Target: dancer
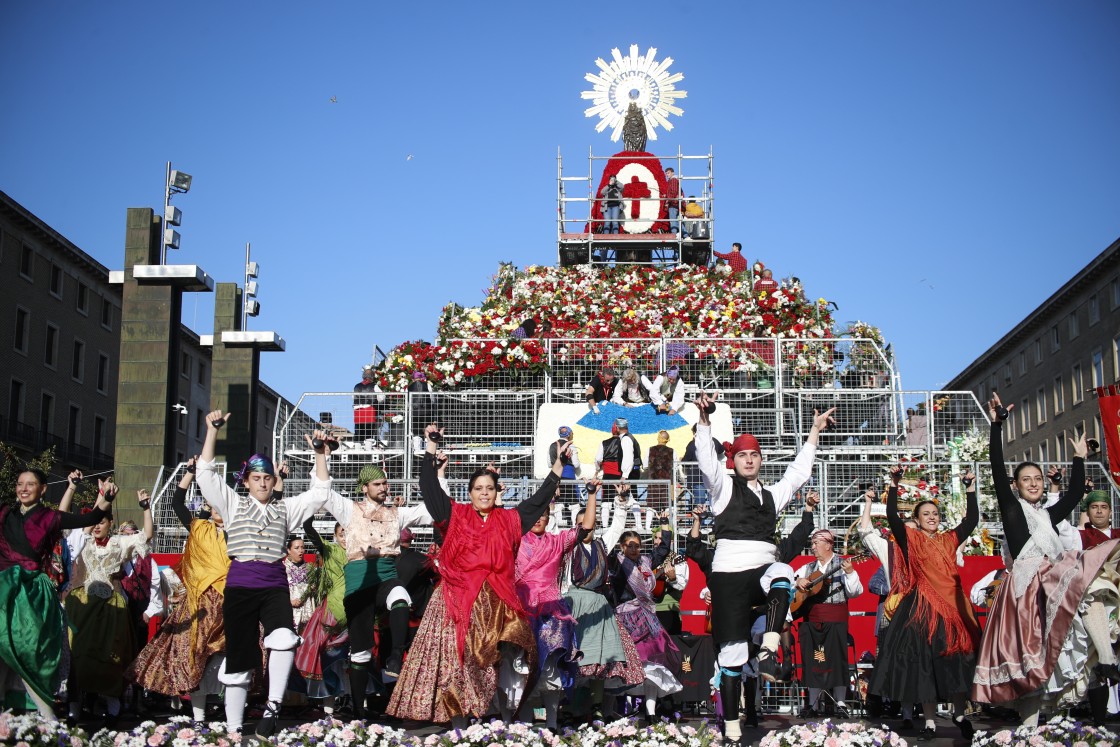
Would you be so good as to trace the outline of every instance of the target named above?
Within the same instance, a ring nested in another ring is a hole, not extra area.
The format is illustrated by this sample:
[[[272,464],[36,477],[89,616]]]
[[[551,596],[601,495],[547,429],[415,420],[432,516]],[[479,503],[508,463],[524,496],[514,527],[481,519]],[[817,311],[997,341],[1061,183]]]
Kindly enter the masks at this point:
[[[1088,611],[1082,617],[1086,633],[1102,665],[1115,664],[1105,611],[1100,599],[1116,597],[1116,586],[1098,574],[1106,564],[1115,573],[1118,540],[1111,540],[1083,552],[1065,551],[1055,527],[1079,504],[1085,487],[1084,468],[1087,446],[1084,436],[1070,442],[1074,451],[1069,488],[1057,503],[1042,509],[1046,480],[1038,464],[1023,461],[1014,470],[1018,498],[1007,483],[1002,448],[1002,425],[1015,405],[1004,407],[995,393],[988,405],[991,419],[990,456],[997,501],[1003,523],[1010,578],[996,592],[979,651],[971,698],[980,702],[999,704],[1014,701],[1025,726],[1036,726],[1043,692],[1052,674],[1059,674],[1068,682],[1076,682],[1090,663],[1085,653],[1064,663],[1061,674],[1055,671],[1059,655],[1078,653],[1066,645],[1078,606],[1085,605]]]
[[[980,519],[974,475],[968,472],[963,476],[966,492],[966,513],[958,527],[940,533],[941,513],[933,500],[920,501],[912,511],[918,528],[907,527],[898,512],[898,488],[903,472],[902,466],[891,469],[891,482],[887,498],[887,520],[895,539],[891,576],[892,593],[902,596],[883,635],[869,691],[899,703],[922,703],[925,722],[918,741],[936,739],[936,703],[951,701],[954,707],[953,720],[966,740],[973,738],[973,726],[965,716],[966,697],[971,684],[981,632],[963,586],[956,561],[956,550],[974,531]]]
[[[63,617],[56,586],[48,571],[64,530],[89,527],[101,522],[110,510],[117,488],[111,481],[100,481],[97,501],[93,510],[81,516],[54,510],[41,504],[47,490],[47,474],[36,468],[25,468],[16,475],[15,503],[0,506],[0,684],[18,676],[43,719],[56,720],[53,704],[59,685],[64,637]]]
[[[133,623],[121,582],[124,563],[137,557],[148,563],[149,543],[155,533],[149,502],[141,498],[139,505],[143,509],[144,527],[142,533],[112,535],[112,515],[106,515],[89,530],[90,535],[74,562],[71,590],[66,597],[65,609],[71,633],[71,670],[68,687],[70,720],[76,721],[80,714],[82,693],[94,693],[105,698],[107,712],[106,725],[114,729],[120,713],[125,669],[137,654]],[[100,483],[103,490],[110,489],[105,483]]]
[[[574,686],[581,654],[577,642],[577,622],[560,592],[561,563],[579,542],[591,535],[595,522],[595,492],[589,492],[580,525],[557,533],[545,533],[551,514],[547,509],[522,537],[515,564],[515,588],[527,614],[536,639],[538,667],[535,678],[536,688],[526,694],[539,696],[545,708],[547,728],[556,729],[560,697]],[[508,721],[513,717],[512,704],[523,702],[523,695],[514,688],[505,688],[505,702],[501,703],[503,720]]]
[[[734,470],[733,476],[726,473],[713,448],[708,408],[716,406],[714,400],[702,392],[695,402],[700,415],[695,438],[698,461],[715,516],[715,532],[718,542],[708,580],[712,598],[713,643],[716,647],[727,742],[737,746],[741,736],[738,714],[742,688],[741,669],[751,657],[750,645],[751,607],[767,604],[767,624],[758,658],[760,676],[772,681],[777,678],[776,654],[788,609],[794,569],[778,561],[774,537],[778,515],[810,476],[820,434],[831,422],[835,407],[822,413],[815,412],[808,439],[779,482],[767,488],[758,480],[763,460],[758,441],[749,434],[741,434],[734,443],[726,445],[727,467]]]
[[[444,535],[438,558],[440,581],[431,598],[390,701],[387,713],[399,718],[465,725],[467,716],[482,716],[488,711],[499,681],[511,682],[516,674],[528,674],[535,665],[536,643],[514,586],[514,560],[523,535],[541,517],[555,494],[563,467],[560,457],[539,489],[512,510],[495,506],[498,483],[492,471],[478,470],[469,481],[470,504],[455,503],[439,484],[436,469],[436,443],[443,438],[443,428],[431,423],[426,429],[427,445],[421,468],[420,486],[426,508]]]
[[[374,642],[375,617],[379,611],[387,611],[392,645],[391,651],[382,668],[382,676],[390,678],[398,677],[408,642],[411,599],[398,575],[397,563],[400,552],[400,535],[402,530],[414,526],[432,524],[432,517],[424,504],[409,506],[389,505],[390,485],[384,470],[378,465],[366,465],[360,471],[356,487],[365,498],[355,503],[333,491],[327,501],[327,509],[345,530],[344,545],[346,552],[344,609],[350,641],[350,665],[349,684],[356,718],[361,719],[366,715],[364,696],[369,686],[369,670]]]
[[[645,677],[641,661],[629,633],[615,615],[613,607],[607,598],[609,549],[616,546],[624,530],[628,512],[637,505],[629,499],[630,487],[625,483],[615,484],[616,497],[613,504],[612,520],[599,539],[591,532],[587,533],[572,551],[570,563],[565,570],[564,599],[576,620],[582,658],[579,663],[579,679],[587,684],[588,708],[592,719],[609,719],[615,715],[614,698],[603,700],[607,683],[615,683],[625,688],[642,684]],[[589,497],[600,490],[600,481],[592,480],[585,484]],[[587,509],[580,509],[575,520],[581,523],[587,516]],[[577,698],[585,691],[580,687],[576,691]]]
[[[314,606],[308,599],[310,591],[309,583],[312,566],[306,562],[304,539],[294,535],[287,538],[283,563],[288,586],[290,604],[292,608],[294,629],[297,635],[302,634],[304,627],[314,611]]]
[[[306,694],[309,698],[323,700],[323,712],[328,715],[334,713],[334,698],[344,691],[342,672],[349,645],[345,604],[346,529],[336,522],[334,527],[333,542],[326,541],[314,527],[314,520],[310,518],[303,525],[304,537],[315,547],[320,559],[319,583],[316,596],[320,601],[313,611],[304,629],[303,641],[297,649],[294,665],[306,683]]]
[[[611,590],[616,606],[614,611],[633,640],[643,664],[644,680],[641,691],[644,699],[646,722],[652,723],[659,698],[679,692],[683,687],[673,673],[679,670],[681,660],[679,650],[656,616],[656,604],[653,598],[653,591],[658,577],[664,575],[663,565],[670,560],[672,535],[667,512],[662,512],[660,542],[655,542],[650,556],[641,554],[641,538],[636,531],[626,531],[621,536],[619,544],[620,550],[609,557],[609,567]]]
[[[227,551],[222,517],[204,505],[196,517],[186,506],[187,494],[194,479],[198,456],[186,462],[183,475],[171,498],[172,511],[188,533],[182,556],[174,569],[185,590],[185,598],[176,604],[155,635],[128,669],[126,677],[145,689],[170,696],[189,696],[195,723],[205,722],[207,697],[222,690],[217,677],[225,657],[226,638],[222,612],[224,590],[230,563]]]
[[[256,736],[266,738],[273,735],[299,639],[295,632],[287,579],[283,563],[286,538],[325,505],[331,485],[326,459],[328,451],[323,430],[305,437],[316,455],[309,491],[297,496],[274,500],[277,472],[270,458],[262,454],[251,455],[235,478],[247,488],[247,494],[241,496],[225,483],[216,468],[215,458],[218,430],[230,415],[216,409],[206,416],[207,433],[197,467],[197,484],[206,502],[226,521],[227,552],[232,561],[228,571],[222,611],[225,624],[227,657],[218,679],[225,685],[225,706],[228,731],[241,732],[251,673],[261,663],[260,634],[263,625],[265,649],[269,652],[267,705],[256,729]]]

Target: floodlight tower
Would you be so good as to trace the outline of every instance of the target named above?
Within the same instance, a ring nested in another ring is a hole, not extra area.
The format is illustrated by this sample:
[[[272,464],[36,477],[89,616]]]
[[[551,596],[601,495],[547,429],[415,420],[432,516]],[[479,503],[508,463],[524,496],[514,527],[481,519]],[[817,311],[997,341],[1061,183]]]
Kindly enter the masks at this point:
[[[258,289],[259,264],[250,260],[250,242],[246,242],[246,252],[244,282],[244,295],[242,307],[242,330],[247,330],[247,316],[255,317],[259,315],[261,305],[257,299]]]
[[[164,213],[164,228],[161,243],[160,265],[166,264],[167,248],[178,249],[180,244],[180,233],[168,226],[181,226],[182,210],[172,207],[170,203],[173,194],[179,194],[189,192],[193,176],[172,168],[169,160],[166,166]]]

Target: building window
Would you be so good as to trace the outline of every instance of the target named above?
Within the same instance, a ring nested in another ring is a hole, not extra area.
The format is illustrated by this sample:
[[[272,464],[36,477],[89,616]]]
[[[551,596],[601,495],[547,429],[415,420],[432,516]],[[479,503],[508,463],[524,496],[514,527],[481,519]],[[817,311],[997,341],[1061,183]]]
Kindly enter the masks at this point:
[[[1073,436],[1075,440],[1082,438],[1085,434],[1085,425],[1084,421],[1079,421],[1074,428],[1074,434]]]
[[[1033,461],[1032,450],[1031,448],[1027,448],[1024,453],[1023,461],[1029,461],[1027,462]]]
[[[1042,349],[1042,344],[1040,338],[1036,338],[1033,345],[1034,351],[1034,363],[1037,364],[1041,363],[1043,358]]]
[[[1038,445],[1038,461],[1044,463],[1048,461],[1048,444],[1044,441]]]
[[[50,275],[50,294],[61,299],[63,294],[63,273],[61,267],[52,263]]]
[[[111,331],[112,329],[112,305],[109,299],[105,297],[102,298],[101,319],[101,325],[105,328]]]
[[[1026,351],[1020,351],[1018,355],[1018,367],[1020,375],[1025,375],[1027,370],[1026,355]]]
[[[1071,381],[1072,393],[1072,401],[1075,406],[1083,400],[1084,394],[1084,385],[1082,371],[1080,364],[1074,364],[1072,371],[1072,377]]]
[[[1100,308],[1099,299],[1097,294],[1092,294],[1088,301],[1088,308],[1089,324],[1093,325],[1100,321]]]
[[[1054,411],[1056,415],[1064,412],[1064,393],[1062,377],[1059,376],[1054,379]]]
[[[72,378],[78,382],[82,382],[84,377],[84,342],[75,339],[73,347]]]
[[[24,244],[22,247],[20,262],[20,272],[21,276],[28,280],[33,282],[34,262],[34,253],[32,249],[29,245]]]
[[[186,400],[180,398],[178,401],[179,407],[176,412],[177,428],[180,433],[187,434],[188,422],[187,414],[188,410]]]
[[[14,350],[18,352],[26,355],[28,351],[30,316],[29,312],[25,309],[16,306],[15,320],[14,341]]]
[[[207,367],[205,361],[199,361],[197,367],[197,383],[201,385],[206,385],[206,375]]]
[[[58,345],[59,329],[53,325],[48,324],[46,328],[44,360],[44,364],[51,368],[55,368],[56,364],[58,351],[57,349]]]
[[[189,379],[191,370],[191,358],[189,352],[183,352],[181,355],[181,376]]]
[[[194,426],[196,437],[200,439],[205,437],[205,427],[204,420],[205,414],[201,408],[196,408],[195,415],[195,421]]]
[[[85,284],[79,281],[76,298],[76,310],[83,315],[88,315],[88,303],[89,289]]]
[[[104,417],[100,416],[95,416],[94,424],[93,443],[93,450],[95,456],[105,453],[105,437],[106,421]]]
[[[998,383],[996,374],[993,373],[990,378],[990,391],[994,393],[998,390]]]
[[[266,407],[264,410],[264,422],[269,429],[271,429],[273,425],[273,421],[274,417],[272,408]]]
[[[1103,355],[1103,351],[1098,347],[1092,354],[1092,387],[1098,387],[1103,386],[1104,382]]]
[[[1066,454],[1068,438],[1068,433],[1064,429],[1055,439],[1055,447],[1054,454],[1055,460],[1063,462],[1067,460]]]
[[[1060,340],[1059,331],[1057,325],[1051,326],[1050,337],[1050,344],[1051,352],[1057,352],[1060,348]]]
[[[1079,336],[1080,331],[1079,326],[1079,319],[1076,310],[1070,313],[1068,320],[1068,335],[1070,339],[1074,339]]]
[[[1021,433],[1025,435],[1030,431],[1031,427],[1030,403],[1028,399],[1023,399],[1019,408],[1021,424]]]
[[[1100,418],[1099,414],[1094,416],[1093,423],[1093,438],[1100,442],[1101,440],[1102,427]]]
[[[1120,277],[1113,279],[1110,284],[1111,308],[1115,310],[1116,308],[1120,307]]]
[[[1015,431],[1015,424],[1017,419],[1013,416],[1011,416],[1004,422],[1004,427],[1006,434],[1007,441],[1014,441],[1016,436]]]
[[[1113,371],[1114,381],[1120,381],[1120,335],[1118,335],[1113,338],[1112,345]]]
[[[53,432],[54,408],[54,396],[44,391],[41,396],[40,418],[39,429],[41,434],[45,435]]]
[[[8,416],[10,421],[15,422],[22,422],[24,413],[24,385],[22,381],[12,379],[10,387],[9,396]]]
[[[1012,367],[1010,361],[1004,365],[1004,383],[1008,385],[1012,382]]]
[[[67,433],[67,441],[69,446],[75,446],[79,444],[81,419],[81,409],[78,405],[71,404],[69,408],[69,413]]]
[[[109,367],[110,361],[108,356],[103,353],[99,353],[97,377],[97,391],[105,395],[107,392],[109,373]]]
[[[1036,397],[1036,421],[1040,424],[1047,422],[1047,401],[1045,388],[1043,387],[1037,390]]]

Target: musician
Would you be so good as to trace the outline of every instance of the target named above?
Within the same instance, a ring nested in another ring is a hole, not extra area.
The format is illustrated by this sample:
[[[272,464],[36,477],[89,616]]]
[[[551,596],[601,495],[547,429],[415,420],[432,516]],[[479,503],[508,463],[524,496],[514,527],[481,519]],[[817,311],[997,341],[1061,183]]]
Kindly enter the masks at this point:
[[[847,652],[849,601],[863,593],[863,586],[851,560],[842,558],[834,552],[835,536],[829,529],[818,529],[810,536],[810,544],[815,560],[797,570],[795,586],[798,592],[808,595],[800,611],[805,615],[799,629],[804,683],[808,689],[810,707],[801,713],[805,718],[816,717],[822,690],[829,690],[832,702],[838,705],[845,699],[848,680],[848,659]]]
[[[749,434],[741,434],[733,444],[726,444],[727,464],[718,459],[713,448],[708,410],[715,402],[704,392],[695,401],[699,414],[695,441],[699,467],[711,500],[717,546],[708,580],[712,598],[713,642],[718,651],[719,685],[725,716],[725,746],[740,744],[739,704],[742,691],[741,670],[750,658],[750,608],[764,603],[767,607],[767,622],[759,658],[759,676],[775,681],[778,665],[776,655],[789,606],[789,594],[793,581],[792,567],[779,561],[774,540],[778,514],[810,477],[820,432],[831,423],[835,408],[816,414],[806,442],[779,482],[767,487],[759,479],[763,460],[758,441]],[[733,476],[726,473],[725,468],[734,470]]]

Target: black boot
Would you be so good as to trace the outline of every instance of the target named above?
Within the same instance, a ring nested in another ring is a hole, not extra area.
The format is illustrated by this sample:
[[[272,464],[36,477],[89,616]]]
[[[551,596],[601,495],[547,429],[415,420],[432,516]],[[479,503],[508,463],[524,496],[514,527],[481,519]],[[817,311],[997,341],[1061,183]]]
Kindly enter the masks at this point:
[[[743,683],[746,702],[744,725],[751,728],[757,728],[759,724],[756,706],[756,701],[758,682],[756,678],[748,677]]]
[[[1091,715],[1094,725],[1101,727],[1105,726],[1108,715],[1107,706],[1109,698],[1107,686],[1088,689],[1088,697]]]
[[[358,663],[350,661],[349,679],[354,719],[359,720],[365,720],[366,716],[365,702],[369,676],[367,664],[363,663]]]
[[[382,670],[383,675],[391,677],[398,677],[403,663],[403,656],[408,638],[410,609],[408,605],[403,602],[397,602],[389,612],[389,623],[392,646],[390,654]]]
[[[725,672],[720,679],[720,693],[725,724],[739,720],[742,687],[741,676],[728,676]]]

